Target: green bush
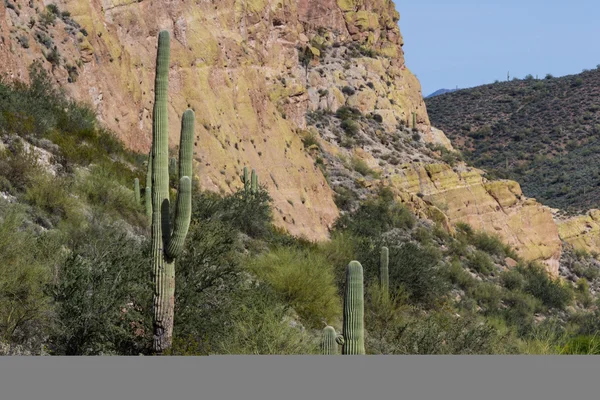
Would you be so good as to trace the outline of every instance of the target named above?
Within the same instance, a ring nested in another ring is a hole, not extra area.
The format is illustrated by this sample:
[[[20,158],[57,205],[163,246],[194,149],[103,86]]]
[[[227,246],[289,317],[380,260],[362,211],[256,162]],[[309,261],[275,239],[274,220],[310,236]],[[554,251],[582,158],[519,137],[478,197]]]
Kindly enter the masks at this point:
[[[197,355],[214,352],[220,340],[230,334],[228,327],[229,316],[239,304],[236,299],[243,297],[238,293],[245,293],[253,288],[246,289],[244,284],[248,278],[239,265],[239,254],[240,246],[238,233],[229,226],[218,220],[196,220],[191,223],[183,253],[178,260],[176,279],[175,306],[175,316],[174,337],[193,343]],[[174,349],[175,354],[183,350]],[[186,353],[193,350],[187,348]]]
[[[319,354],[319,341],[294,324],[293,316],[288,308],[280,304],[275,303],[269,293],[256,289],[247,293],[244,300],[229,317],[230,330],[231,334],[218,339],[217,353],[222,354],[284,355],[305,354]]]
[[[467,260],[467,266],[472,269],[476,271],[485,275],[489,275],[492,271],[494,267],[493,261],[489,255],[482,251],[478,250],[468,255]]]
[[[432,247],[424,247],[409,242],[399,246],[389,246],[389,276],[390,288],[399,289],[404,288],[409,296],[410,300],[417,303],[431,304],[435,300],[445,295],[449,291],[449,286],[446,281],[440,268],[441,256],[440,252],[436,249]],[[375,273],[375,268],[372,268],[364,274],[370,278]]]
[[[578,336],[568,341],[561,350],[560,354],[573,355],[600,355],[600,337],[593,335],[595,336]]]
[[[280,295],[281,299],[292,307],[299,315],[302,321],[312,328],[322,327],[322,320],[326,319],[330,323],[336,322],[341,314],[341,302],[338,296],[334,277],[333,266],[321,255],[309,251],[292,248],[284,248],[280,247],[251,259],[247,260],[247,268],[261,279],[267,282]]]
[[[222,197],[217,194],[206,192],[194,194],[193,199],[193,211],[192,218],[197,220],[210,219],[217,219],[246,234],[254,238],[267,238],[274,234],[272,224],[271,197],[264,188],[260,188],[258,193],[255,195],[245,193],[243,189],[225,197]]]
[[[394,228],[407,229],[411,229],[415,223],[415,217],[406,207],[401,205],[394,201],[393,196],[390,192],[383,190],[376,198],[364,201],[356,211],[350,214],[346,214],[337,220],[335,225],[335,229],[348,231],[358,236],[377,238],[381,234]]]
[[[46,286],[51,278],[51,271],[55,261],[60,257],[59,247],[53,236],[49,233],[39,236],[28,225],[25,213],[20,207],[0,203],[0,265],[0,341],[11,344],[32,344],[35,351],[39,351],[43,338],[45,328],[49,321],[49,311],[51,311],[51,301],[45,290]]]
[[[117,224],[97,222],[88,228],[81,229],[70,243],[70,254],[66,261],[59,268],[52,287],[52,291],[56,308],[51,339],[51,349],[54,354],[79,355],[118,354],[129,354],[136,355],[146,351],[150,342],[152,329],[150,323],[152,296],[151,277],[149,269],[149,247],[145,239],[133,237]]]
[[[519,272],[526,278],[526,282],[524,291],[532,295],[541,300],[544,305],[548,307],[562,309],[566,307],[571,301],[573,297],[573,291],[559,280],[553,280],[544,268],[538,265],[532,263],[526,266],[521,265],[516,267]]]

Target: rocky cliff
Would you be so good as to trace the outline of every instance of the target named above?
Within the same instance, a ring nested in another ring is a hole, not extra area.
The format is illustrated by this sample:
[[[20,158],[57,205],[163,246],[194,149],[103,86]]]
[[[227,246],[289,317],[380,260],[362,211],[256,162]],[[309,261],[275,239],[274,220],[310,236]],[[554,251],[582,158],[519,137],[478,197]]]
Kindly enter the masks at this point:
[[[10,79],[27,80],[27,66],[35,60],[41,60],[59,84],[75,98],[89,102],[101,118],[129,147],[147,153],[150,143],[155,49],[157,33],[164,28],[172,32],[170,87],[170,112],[171,144],[177,144],[181,112],[189,106],[196,110],[197,120],[195,158],[202,188],[227,193],[241,187],[240,172],[245,165],[254,167],[274,198],[276,222],[294,234],[318,240],[327,239],[328,229],[340,213],[333,197],[345,187],[363,197],[382,185],[393,187],[400,198],[424,216],[442,221],[450,230],[453,222],[464,221],[502,236],[528,258],[545,261],[556,274],[562,244],[550,211],[531,199],[525,199],[516,182],[487,182],[480,171],[460,164],[449,166],[443,156],[453,150],[444,133],[430,126],[419,82],[404,64],[403,41],[398,25],[400,16],[391,0],[204,0],[190,1],[152,0],[80,0],[56,1],[55,5],[37,0],[6,0],[0,7],[0,71]],[[307,146],[306,136],[314,136],[313,145]]]

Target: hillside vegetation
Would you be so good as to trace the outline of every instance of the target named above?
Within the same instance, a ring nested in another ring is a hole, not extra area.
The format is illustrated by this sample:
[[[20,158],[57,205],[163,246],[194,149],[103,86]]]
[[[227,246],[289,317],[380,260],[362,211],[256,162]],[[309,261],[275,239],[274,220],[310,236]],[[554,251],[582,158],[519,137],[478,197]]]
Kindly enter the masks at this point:
[[[190,228],[184,250],[177,263],[174,340],[168,355],[236,354],[318,354],[321,331],[326,323],[340,330],[345,266],[353,259],[363,263],[365,279],[365,342],[367,354],[445,354],[596,353],[598,266],[584,253],[565,261],[562,273],[572,280],[552,281],[540,266],[520,260],[513,250],[494,237],[461,224],[453,236],[431,221],[418,219],[386,190],[361,201],[335,223],[331,242],[315,243],[289,236],[272,225],[272,201],[264,188],[251,197],[243,190],[228,196],[205,192],[195,183]],[[96,355],[101,354],[152,354],[152,288],[149,223],[132,189],[135,176],[143,181],[145,156],[128,152],[101,126],[86,106],[74,103],[53,88],[45,74],[34,66],[32,85],[0,83],[0,131],[2,140],[0,181],[0,354]],[[383,294],[378,283],[380,249],[389,246],[389,297]]]
[[[462,151],[467,159],[476,166],[486,170],[493,177],[514,179],[520,183],[525,194],[538,200],[547,205],[573,213],[599,207],[600,177],[600,68],[575,75],[556,78],[549,75],[542,79],[534,79],[531,75],[524,79],[486,85],[428,98],[426,103],[432,124],[443,130],[452,140],[456,148]]]

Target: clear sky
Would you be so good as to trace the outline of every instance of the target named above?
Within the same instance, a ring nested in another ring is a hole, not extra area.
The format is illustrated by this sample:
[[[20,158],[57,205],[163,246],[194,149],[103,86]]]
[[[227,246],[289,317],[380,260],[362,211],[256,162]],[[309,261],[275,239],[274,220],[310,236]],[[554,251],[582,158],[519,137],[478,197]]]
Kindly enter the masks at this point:
[[[464,88],[506,79],[509,70],[511,77],[523,78],[528,74],[542,78],[548,73],[557,76],[579,73],[584,69],[594,69],[600,62],[600,0],[394,0],[401,17],[399,23],[405,42],[404,48],[407,67],[420,79],[424,96],[442,88]]]

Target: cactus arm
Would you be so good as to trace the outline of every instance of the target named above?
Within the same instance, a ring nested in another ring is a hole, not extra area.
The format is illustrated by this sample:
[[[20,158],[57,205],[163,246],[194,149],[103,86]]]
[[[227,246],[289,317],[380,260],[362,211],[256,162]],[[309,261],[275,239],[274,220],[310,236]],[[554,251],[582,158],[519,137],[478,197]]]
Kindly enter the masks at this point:
[[[334,328],[330,326],[324,328],[322,335],[321,352],[324,355],[337,355],[337,345],[336,338],[337,334]]]
[[[194,135],[194,128],[195,114],[193,110],[189,109],[183,113],[182,119],[180,143],[179,154],[179,179],[186,176],[192,179],[193,175],[193,157]]]
[[[179,187],[174,215],[174,221],[173,230],[171,236],[167,245],[165,254],[168,259],[174,259],[178,257],[183,249],[185,239],[189,228],[191,217],[191,179],[193,175],[193,170],[192,166],[193,162],[194,124],[195,115],[193,111],[189,109],[184,112],[182,119],[179,152],[179,176],[180,180]]]
[[[346,285],[344,299],[343,331],[344,339],[344,344],[342,350],[342,354],[349,355],[365,354],[364,341],[364,288],[363,269],[361,265],[358,261],[353,261],[348,264],[346,271]]]
[[[173,228],[173,232],[168,245],[166,248],[165,255],[168,260],[174,260],[180,255],[183,249],[186,236],[189,229],[191,217],[191,191],[191,181],[189,177],[185,176],[180,180],[176,206],[176,215]]]
[[[389,290],[389,249],[386,247],[382,247],[381,251],[380,262],[380,286],[386,294]]]

